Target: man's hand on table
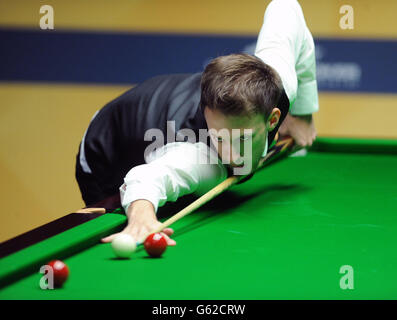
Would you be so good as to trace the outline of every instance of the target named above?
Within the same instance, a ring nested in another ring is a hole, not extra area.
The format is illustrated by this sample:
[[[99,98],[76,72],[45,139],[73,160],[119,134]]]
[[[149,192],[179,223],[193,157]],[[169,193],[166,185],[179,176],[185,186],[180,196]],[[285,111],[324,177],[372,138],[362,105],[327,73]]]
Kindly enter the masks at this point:
[[[158,221],[155,213],[154,208],[151,202],[146,200],[137,200],[132,202],[128,209],[127,215],[128,219],[128,224],[123,231],[109,236],[102,239],[102,242],[106,243],[111,242],[118,234],[123,233],[131,235],[136,241],[144,241],[146,236],[150,234],[151,230],[155,229],[162,224]],[[173,246],[177,244],[174,240],[169,237],[174,233],[174,230],[170,228],[166,228],[161,232],[166,237],[168,246]]]
[[[301,147],[310,147],[313,143],[317,135],[313,119],[311,113],[310,115],[294,116],[289,113],[288,114],[285,119],[281,125],[278,132],[283,136],[288,135],[292,137],[297,145]]]

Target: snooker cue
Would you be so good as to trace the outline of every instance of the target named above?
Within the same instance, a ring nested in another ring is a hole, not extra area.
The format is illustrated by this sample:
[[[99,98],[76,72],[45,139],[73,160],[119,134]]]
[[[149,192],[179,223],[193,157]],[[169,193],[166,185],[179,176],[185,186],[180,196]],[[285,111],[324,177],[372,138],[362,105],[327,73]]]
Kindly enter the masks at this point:
[[[157,228],[150,232],[149,234],[156,233],[161,231],[175,222],[189,214],[193,212],[200,207],[214,198],[218,195],[226,190],[235,184],[239,181],[248,176],[231,176],[216,186],[196,200],[186,207],[164,222]],[[293,152],[297,151],[298,149],[292,137],[286,136],[281,138],[277,142],[269,151],[265,157],[261,160],[257,169],[255,170],[257,171],[272,163],[277,160],[278,161],[286,157]],[[143,243],[143,241],[140,241],[136,243],[139,245]]]

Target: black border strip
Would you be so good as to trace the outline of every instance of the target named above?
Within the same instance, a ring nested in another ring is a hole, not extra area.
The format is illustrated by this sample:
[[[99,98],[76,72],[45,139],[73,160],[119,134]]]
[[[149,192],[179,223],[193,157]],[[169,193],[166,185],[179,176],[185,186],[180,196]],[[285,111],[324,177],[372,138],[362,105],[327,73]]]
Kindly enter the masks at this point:
[[[94,219],[104,214],[105,213],[71,213],[67,215],[48,223],[15,237],[0,243],[0,259],[11,254],[54,236],[62,232],[66,231],[84,223]],[[91,206],[85,208],[105,208],[106,212],[112,212],[121,206],[120,195],[116,194],[105,199]]]
[[[0,244],[0,258],[2,258],[39,242],[47,239],[60,233],[68,230],[103,215],[103,213],[72,213],[65,216],[43,225],[6,241]]]

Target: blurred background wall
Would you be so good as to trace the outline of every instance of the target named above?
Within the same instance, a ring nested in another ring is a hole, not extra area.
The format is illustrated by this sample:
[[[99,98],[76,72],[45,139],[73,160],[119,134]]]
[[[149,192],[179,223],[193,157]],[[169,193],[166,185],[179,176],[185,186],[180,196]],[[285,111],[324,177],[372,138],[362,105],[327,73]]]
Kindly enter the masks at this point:
[[[95,111],[133,85],[156,74],[201,71],[209,60],[217,56],[234,52],[253,52],[265,9],[269,1],[259,0],[74,0],[50,1],[28,0],[0,0],[0,171],[1,185],[0,242],[62,216],[84,206],[74,175],[75,158],[80,141]],[[393,139],[397,138],[397,40],[397,0],[372,1],[368,0],[300,0],[306,21],[315,39],[320,103],[320,112],[314,115],[319,136],[333,136]],[[42,5],[51,5],[54,10],[54,30],[40,30],[39,22],[42,15],[39,11]],[[340,29],[340,7],[347,4],[354,8],[354,29]]]

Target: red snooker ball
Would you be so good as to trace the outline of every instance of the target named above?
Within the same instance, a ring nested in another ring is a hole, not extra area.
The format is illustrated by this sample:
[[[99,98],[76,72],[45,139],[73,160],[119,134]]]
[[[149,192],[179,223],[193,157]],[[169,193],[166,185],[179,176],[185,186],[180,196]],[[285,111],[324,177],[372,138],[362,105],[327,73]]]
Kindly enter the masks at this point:
[[[167,247],[167,241],[164,235],[163,235],[159,233],[153,233],[148,236],[144,242],[144,246],[147,253],[152,257],[160,257],[166,249]]]
[[[46,265],[50,266],[52,268],[53,272],[54,285],[57,287],[61,287],[67,279],[69,275],[69,270],[66,264],[60,260],[53,260]]]

